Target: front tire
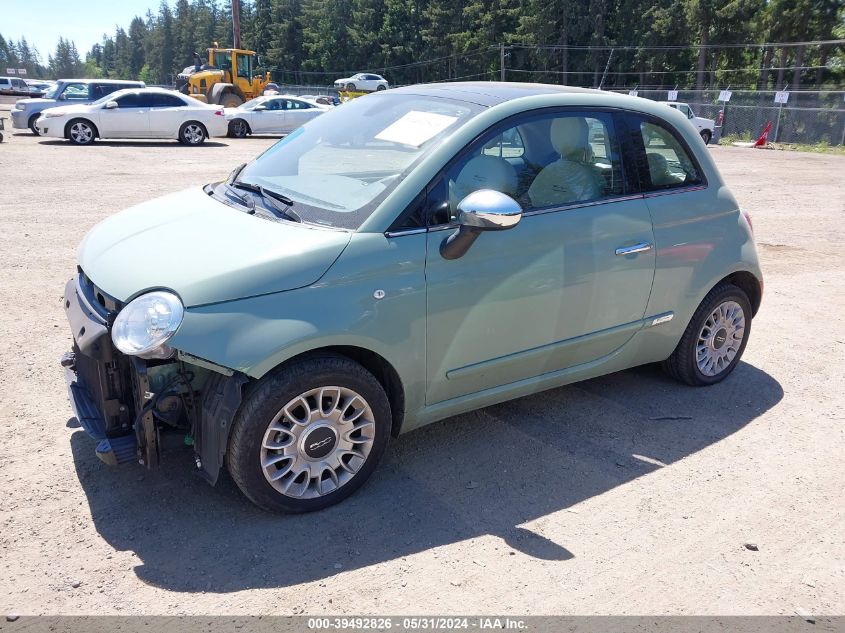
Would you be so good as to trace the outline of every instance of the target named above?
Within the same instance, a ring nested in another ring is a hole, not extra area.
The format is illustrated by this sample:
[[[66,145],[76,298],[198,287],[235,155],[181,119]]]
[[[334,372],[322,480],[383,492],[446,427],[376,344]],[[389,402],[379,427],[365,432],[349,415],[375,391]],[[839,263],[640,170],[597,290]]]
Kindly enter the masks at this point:
[[[387,446],[391,425],[390,405],[383,388],[371,373],[350,359],[334,355],[307,358],[291,362],[261,379],[249,393],[236,417],[227,453],[227,465],[233,479],[244,494],[257,505],[270,511],[301,512],[318,510],[340,502],[356,491],[375,469]]]
[[[350,83],[346,84],[346,90],[349,91],[355,91],[356,89],[356,85],[353,83]]]
[[[726,378],[740,361],[750,334],[752,314],[751,304],[745,292],[734,284],[724,283],[711,290],[698,307],[674,352],[663,364],[663,368],[675,379],[693,386],[702,386],[714,384]]]
[[[179,141],[187,145],[197,146],[203,143],[207,137],[207,133],[204,127],[201,123],[194,121],[190,121],[183,124],[179,131]]]
[[[86,120],[82,119],[75,119],[68,123],[66,129],[66,136],[73,144],[80,145],[89,145],[93,143],[97,135],[97,131],[93,124]]]
[[[28,121],[28,126],[32,133],[36,136],[40,136],[40,133],[36,127],[36,123],[38,119],[41,115],[41,113],[36,113],[31,116]]]
[[[230,137],[237,138],[244,138],[251,132],[246,121],[242,119],[235,119],[230,122],[228,132]]]
[[[700,135],[706,146],[709,144],[712,138],[712,133],[708,130],[704,130],[700,132]]]

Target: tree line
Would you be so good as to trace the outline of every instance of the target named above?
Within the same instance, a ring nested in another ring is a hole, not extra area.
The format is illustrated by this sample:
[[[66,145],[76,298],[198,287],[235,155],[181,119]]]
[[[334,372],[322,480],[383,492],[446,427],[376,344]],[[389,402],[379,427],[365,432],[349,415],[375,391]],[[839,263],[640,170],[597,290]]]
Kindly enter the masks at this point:
[[[392,84],[455,79],[498,79],[503,62],[507,79],[609,87],[699,87],[718,86],[761,88],[840,87],[845,79],[845,49],[840,43],[823,45],[765,46],[769,43],[828,41],[845,38],[845,5],[839,0],[240,0],[242,46],[257,51],[277,82],[325,86],[348,71],[381,71]],[[0,38],[0,65],[26,67],[31,76],[80,76],[142,79],[150,84],[172,84],[176,73],[192,63],[194,51],[205,57],[205,49],[217,42],[222,47],[232,46],[232,17],[230,0],[181,0],[166,2],[102,38],[82,58],[74,43],[61,38],[45,65],[24,37],[17,43]]]

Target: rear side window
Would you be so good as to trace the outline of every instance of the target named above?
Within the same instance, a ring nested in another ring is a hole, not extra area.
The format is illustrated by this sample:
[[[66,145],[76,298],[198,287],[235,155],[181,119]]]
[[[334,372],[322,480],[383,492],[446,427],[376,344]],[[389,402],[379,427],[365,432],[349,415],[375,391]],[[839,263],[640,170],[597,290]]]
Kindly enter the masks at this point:
[[[153,107],[184,107],[185,103],[179,98],[173,95],[161,94],[152,94]]]
[[[662,190],[699,185],[705,183],[693,159],[677,137],[667,128],[652,121],[640,121],[639,129],[645,151],[646,163],[640,171],[644,172],[643,185],[646,191]]]

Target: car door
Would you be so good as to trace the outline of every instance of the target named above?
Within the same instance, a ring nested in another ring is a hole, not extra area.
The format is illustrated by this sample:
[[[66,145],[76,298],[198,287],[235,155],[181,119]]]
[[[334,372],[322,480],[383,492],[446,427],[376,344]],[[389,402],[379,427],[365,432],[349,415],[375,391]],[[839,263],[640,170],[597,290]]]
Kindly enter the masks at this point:
[[[113,101],[118,104],[116,108],[109,108],[105,107],[109,102],[103,105],[99,113],[99,128],[100,136],[104,138],[141,138],[148,137],[150,132],[149,114],[152,103],[151,96],[147,93],[131,92],[121,95]]]
[[[285,114],[284,131],[289,132],[299,127],[314,117],[318,109],[305,102],[293,99],[286,99],[284,112]]]
[[[447,168],[429,191],[428,209],[434,209],[428,234],[427,279],[427,405],[587,363],[598,362],[626,344],[641,326],[652,285],[655,263],[651,217],[642,196],[632,191],[633,181],[625,176],[612,114],[598,111],[577,112],[559,111],[522,115],[485,135]],[[514,197],[525,209],[521,222],[510,230],[482,233],[463,256],[449,261],[440,255],[440,245],[453,231],[457,202],[473,190],[492,188]]]
[[[271,98],[264,102],[265,109],[261,110],[253,110],[252,122],[252,126],[253,133],[282,133],[285,129],[285,123],[286,119],[285,106],[286,100],[281,98]]]
[[[187,119],[186,113],[188,109],[187,105],[179,96],[162,93],[152,93],[152,102],[149,117],[150,126],[149,135],[155,138],[169,138],[177,136],[182,123]]]

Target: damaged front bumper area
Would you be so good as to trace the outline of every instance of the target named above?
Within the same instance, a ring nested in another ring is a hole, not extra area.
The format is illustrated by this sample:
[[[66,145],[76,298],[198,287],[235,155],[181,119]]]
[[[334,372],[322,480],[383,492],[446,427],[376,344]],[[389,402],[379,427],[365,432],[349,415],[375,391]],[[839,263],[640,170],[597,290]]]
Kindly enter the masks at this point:
[[[181,353],[174,358],[165,360],[146,360],[121,353],[112,343],[110,330],[121,304],[101,291],[81,272],[65,286],[64,307],[74,339],[73,349],[62,357],[69,398],[75,416],[86,432],[97,441],[95,453],[104,463],[115,465],[136,461],[148,468],[159,466],[163,446],[170,446],[169,438],[181,438],[180,444],[193,445],[195,463],[200,474],[212,484],[216,482],[224,457],[232,422],[241,402],[242,386],[248,381],[245,375]]]

